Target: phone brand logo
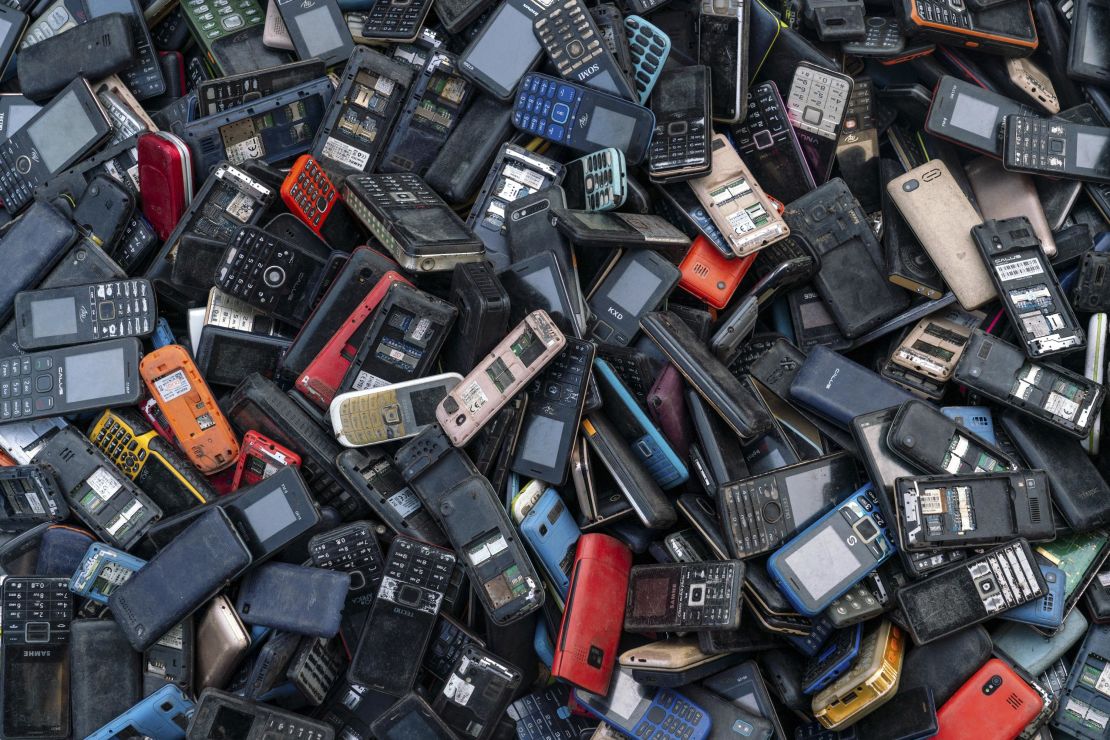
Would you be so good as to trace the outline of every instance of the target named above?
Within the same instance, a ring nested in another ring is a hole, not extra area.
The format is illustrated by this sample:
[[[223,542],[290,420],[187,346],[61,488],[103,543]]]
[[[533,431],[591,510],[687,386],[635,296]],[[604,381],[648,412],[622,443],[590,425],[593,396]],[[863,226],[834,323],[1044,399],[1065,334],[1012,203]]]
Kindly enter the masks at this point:
[[[22,651],[23,657],[28,658],[40,658],[51,657],[52,651],[41,650],[35,651],[30,651],[26,650]]]
[[[593,74],[600,70],[600,64],[594,64],[586,69],[578,73],[578,78],[583,81]]]
[[[836,368],[831,376],[825,386],[828,391],[831,387],[836,378],[839,374],[841,368]]]
[[[942,172],[939,168],[935,168],[929,170],[922,174],[922,180],[926,182],[930,182],[942,176]]]
[[[858,542],[858,538],[854,535],[849,535],[846,539],[846,543],[850,546],[855,546]]]
[[[578,127],[585,127],[589,121],[590,117],[590,113],[586,113],[578,116],[577,123]]]
[[[607,308],[607,312],[619,320],[625,319],[623,313],[616,310],[611,306]]]

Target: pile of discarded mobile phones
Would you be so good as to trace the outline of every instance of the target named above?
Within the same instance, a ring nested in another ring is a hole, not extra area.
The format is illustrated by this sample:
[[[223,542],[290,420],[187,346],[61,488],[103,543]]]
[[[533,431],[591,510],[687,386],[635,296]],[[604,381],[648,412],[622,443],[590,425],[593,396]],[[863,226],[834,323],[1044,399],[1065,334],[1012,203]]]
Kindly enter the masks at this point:
[[[1110,307],[1110,0],[0,0],[0,740],[579,740],[629,737],[644,740],[1110,740],[1110,439],[1102,441]]]

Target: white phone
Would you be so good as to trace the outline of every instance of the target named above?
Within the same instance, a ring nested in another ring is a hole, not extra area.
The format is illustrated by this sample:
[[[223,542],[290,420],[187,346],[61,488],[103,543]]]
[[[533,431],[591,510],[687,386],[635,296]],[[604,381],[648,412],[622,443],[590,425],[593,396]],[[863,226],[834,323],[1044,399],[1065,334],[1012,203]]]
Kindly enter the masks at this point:
[[[295,47],[278,9],[275,0],[268,0],[262,39],[264,46],[284,50],[293,51]]]
[[[329,414],[337,442],[348,447],[359,447],[395,441],[416,435],[436,421],[436,408],[449,392],[461,382],[462,376],[457,373],[446,373],[427,377],[340,394],[335,397],[329,406]]]
[[[1108,313],[1099,312],[1091,315],[1088,326],[1085,366],[1084,374],[1088,378],[1100,384],[1104,382],[1106,363],[1106,351],[1108,328]],[[1100,414],[1095,420],[1088,435],[1080,442],[1089,455],[1097,455],[1100,448]]]

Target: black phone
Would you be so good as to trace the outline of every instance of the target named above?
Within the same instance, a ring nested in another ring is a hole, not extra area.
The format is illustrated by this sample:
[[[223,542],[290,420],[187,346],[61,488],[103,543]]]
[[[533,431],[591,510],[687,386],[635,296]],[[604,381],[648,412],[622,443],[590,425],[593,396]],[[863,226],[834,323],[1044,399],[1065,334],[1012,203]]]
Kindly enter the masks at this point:
[[[533,0],[507,0],[493,11],[489,18],[459,57],[460,73],[498,100],[507,101],[512,98],[522,77],[539,62],[543,49],[531,29],[534,20],[544,7]]]
[[[86,80],[79,78],[72,82],[31,118],[25,126],[0,145],[0,197],[7,212],[17,213],[31,202],[34,189],[51,176],[67,168],[92,151],[108,137],[112,130],[111,123]]]
[[[86,21],[61,33],[21,49],[18,76],[21,93],[32,100],[45,103],[53,98],[76,79],[98,80],[131,67],[139,58],[129,19],[124,14],[116,12]]]
[[[765,81],[751,87],[747,93],[747,113],[743,122],[734,125],[731,129],[736,148],[762,188],[769,194],[784,203],[788,203],[804,195],[815,187],[814,177],[806,160],[778,89],[773,81]]]
[[[1071,20],[1071,33],[1067,63],[1067,72],[1069,77],[1096,85],[1106,85],[1110,80],[1110,64],[1107,58],[1106,38],[1102,32],[1110,26],[1110,4],[1103,0],[1075,0]]]
[[[624,621],[624,630],[649,632],[722,630],[735,629],[740,626],[741,606],[740,594],[746,565],[738,560],[633,566],[630,574]]]
[[[638,96],[613,54],[602,40],[601,33],[583,0],[569,0],[561,3],[551,3],[544,6],[532,21],[533,31],[563,78],[629,100],[638,100]]]
[[[435,545],[447,545],[446,537],[435,521],[409,487],[389,455],[375,455],[363,450],[348,449],[341,452],[336,458],[335,463],[341,476],[358,492],[360,496],[385,524],[399,535],[407,535]]]
[[[1110,184],[1110,129],[1102,126],[1091,126],[1054,119],[1046,119],[1033,115],[1010,114],[1005,117],[1005,143],[1003,155],[1004,166],[1009,170],[1056,177],[1063,177]]]
[[[926,132],[996,158],[1001,158],[1004,150],[1004,139],[1000,132],[1005,120],[1010,114],[1037,115],[1033,109],[992,91],[947,75],[941,78],[937,85],[925,124]]]
[[[748,40],[751,11],[751,0],[702,0],[698,17],[698,62],[712,70],[711,83],[711,106],[713,119],[725,123],[737,123],[743,120],[746,113],[745,97],[748,87]]]
[[[690,179],[707,173],[711,167],[710,140],[710,68],[703,65],[664,69],[652,91],[651,108],[657,119],[648,156],[648,175],[653,182],[665,182]]]

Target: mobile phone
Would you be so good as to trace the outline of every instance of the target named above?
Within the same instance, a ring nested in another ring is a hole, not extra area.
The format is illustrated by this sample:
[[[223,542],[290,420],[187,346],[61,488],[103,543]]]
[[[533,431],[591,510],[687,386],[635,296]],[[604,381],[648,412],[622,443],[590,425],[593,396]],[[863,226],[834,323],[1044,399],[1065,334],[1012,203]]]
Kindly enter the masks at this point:
[[[710,173],[690,181],[690,187],[736,256],[743,257],[790,235],[790,230],[727,138],[722,133],[712,137],[710,146],[713,164]]]
[[[629,100],[640,100],[638,95],[621,69],[615,56],[601,40],[601,34],[588,9],[581,0],[572,0],[568,2],[547,4],[532,20],[534,34],[555,65],[562,78]]]
[[[144,565],[146,561],[101,543],[93,543],[83,557],[80,565],[69,581],[69,589],[76,594],[100,604],[107,605],[111,594],[116,588],[127,580]]]
[[[1103,41],[1099,37],[1099,29],[1104,28],[1110,11],[1110,6],[1101,0],[1076,0],[1073,7],[1071,22],[1071,34],[1067,64],[1067,73],[1070,78],[1097,85],[1105,85],[1110,79],[1110,67],[1107,63]]]
[[[150,393],[156,400],[187,457],[201,471],[208,474],[219,472],[235,464],[239,453],[238,440],[215,400],[207,384],[185,349],[178,345],[167,345],[144,357],[140,364],[139,371]]]
[[[237,490],[242,486],[251,486],[269,477],[283,467],[300,467],[301,456],[254,430],[249,430],[244,434],[232,483],[232,489]]]
[[[689,250],[679,265],[681,276],[677,286],[711,306],[719,310],[726,307],[756,258],[756,253],[737,259],[725,258],[720,252],[706,237],[699,235],[694,238]]]
[[[814,178],[790,120],[786,107],[774,82],[765,81],[751,87],[747,93],[747,112],[743,121],[730,128],[736,148],[742,159],[765,191],[782,202],[788,203],[815,188]]]
[[[522,130],[585,153],[604,147],[613,147],[621,150],[630,164],[639,164],[647,154],[655,124],[654,114],[649,110],[621,98],[538,73],[529,73],[521,80],[513,111],[513,125]]]
[[[341,476],[353,487],[382,521],[399,535],[407,535],[435,545],[446,545],[446,539],[441,529],[409,487],[389,455],[378,454],[373,451],[344,450],[337,455],[335,463]]]
[[[344,199],[355,215],[382,244],[404,269],[421,272],[452,270],[456,264],[481,260],[484,256],[484,245],[478,237],[419,176],[411,173],[394,174],[348,175],[344,187]]]
[[[15,317],[18,341],[21,349],[30,350],[89,343],[124,337],[145,337],[152,334],[157,313],[153,288],[147,279],[135,279],[22,292],[15,296]]]
[[[316,234],[320,234],[326,220],[332,209],[338,202],[339,192],[320,165],[309,153],[298,157],[282,185],[280,192],[283,202],[296,215]]]
[[[711,86],[711,106],[713,119],[726,123],[737,123],[742,121],[746,112],[745,95],[748,88],[748,42],[751,8],[749,0],[702,0],[697,20],[698,62],[712,69]]]
[[[0,112],[3,116],[3,121],[0,125],[0,141],[5,140],[13,135],[25,125],[41,107],[23,96],[18,94],[1,94],[0,99]]]
[[[236,0],[228,6],[218,6],[211,0],[203,0],[193,5],[182,7],[185,20],[205,59],[222,75],[233,75],[285,64],[290,61],[289,56],[283,52],[266,47],[263,42],[264,10],[257,0]]]
[[[917,236],[925,250],[964,309],[973,310],[998,296],[971,236],[971,229],[983,222],[981,217],[958,185],[945,163],[939,159],[930,161],[888,182],[886,189],[896,207]],[[938,221],[934,216],[939,212],[946,213],[946,218]]]
[[[1085,343],[1085,334],[1062,291],[1029,219],[1020,216],[1003,220],[990,219],[972,229],[973,238],[989,269],[989,273],[1004,307],[1025,347],[1026,353],[1033,359],[1077,349]]]
[[[739,598],[745,567],[739,560],[635,566],[631,568],[623,628],[630,631],[694,631],[735,629],[739,627],[741,614]]]
[[[458,737],[441,717],[416,693],[408,693],[378,716],[369,727],[374,737],[389,740],[407,740],[425,737],[429,740],[452,740]]]
[[[1046,593],[1046,584],[1027,541],[1019,539],[917,582],[907,585],[898,591],[898,600],[916,644],[923,644],[987,619],[1000,612],[1040,598]],[[943,613],[927,615],[923,612],[939,597],[948,607]]]
[[[502,716],[522,678],[521,671],[501,658],[475,645],[468,645],[463,649],[449,675],[443,690],[436,695],[433,705],[436,712],[460,737],[482,740],[492,737],[498,725],[498,718]],[[456,691],[459,685],[473,687],[470,693]]]
[[[1102,153],[1110,142],[1110,131],[1101,126],[1091,126],[1064,121],[1058,118],[1046,119],[1035,116],[1010,114],[1005,118],[1005,147],[1002,164],[1009,170],[1110,184],[1110,167],[1104,162]]]
[[[175,446],[157,433],[145,420],[139,411],[129,408],[107,409],[94,420],[88,431],[88,438],[111,459],[118,469],[137,483],[158,505],[167,516],[207,503],[215,499],[216,493],[201,473],[189,462],[182,457]]]
[[[495,9],[485,24],[459,57],[459,67],[461,74],[474,82],[492,97],[505,102],[512,98],[523,78],[538,62],[544,49],[531,30],[534,19],[539,15],[543,6],[531,0],[507,0]]]
[[[1039,713],[1044,703],[1040,696],[1008,664],[997,658],[992,658],[981,668],[937,710],[938,731],[935,737],[939,739],[950,740],[973,728],[989,727],[991,732],[1010,733],[1020,733]]]
[[[626,246],[632,249],[643,247],[663,249],[683,249],[689,245],[689,237],[661,217],[653,214],[606,212],[592,212],[549,205],[550,223],[578,246],[596,248],[609,248],[617,246]]]
[[[348,672],[349,679],[359,684],[399,696],[410,690],[415,680],[424,650],[429,640],[456,562],[455,555],[447,550],[422,543],[399,535],[392,542],[384,567],[382,580],[364,626]],[[406,645],[406,649],[382,650],[382,644]]]
[[[3,30],[0,39],[0,76],[6,72],[7,66],[16,47],[21,41],[28,24],[28,15],[16,8],[6,6],[0,14],[0,21],[3,21]]]
[[[947,382],[951,377],[956,365],[966,348],[968,340],[977,320],[984,318],[981,312],[966,313],[958,310],[942,310],[920,320],[905,336],[891,355],[891,362],[906,369],[926,376],[941,383]]]
[[[69,669],[69,647],[73,610],[72,597],[67,588],[67,578],[58,578],[3,576],[0,580],[5,628],[0,646],[0,683],[2,687],[2,725],[5,738],[65,738],[70,734]]]
[[[1006,117],[1013,114],[1035,115],[1035,110],[997,93],[951,76],[946,75],[938,82],[925,124],[925,130],[929,133],[991,156],[1001,159],[1004,149],[1003,124]]]
[[[572,448],[586,402],[587,389],[596,352],[595,343],[565,335],[566,347],[554,357],[541,374],[534,376],[529,392],[531,398],[542,399],[528,406],[521,422],[519,441],[512,456],[511,469],[518,474],[560,485],[565,481]]]
[[[198,368],[210,386],[234,387],[246,375],[256,372],[268,378],[279,377],[281,358],[292,342],[288,338],[210,325],[205,325],[194,349]]]
[[[851,77],[803,60],[797,65],[786,102],[787,116],[796,134],[815,181],[819,184],[828,179],[834,162],[841,129],[854,83]]]
[[[886,442],[889,448],[916,467],[926,472],[943,475],[965,475],[1019,470],[1018,466],[1009,455],[939,412],[929,404],[919,400],[912,400],[901,404],[887,433]]]
[[[617,487],[624,495],[644,526],[650,529],[665,529],[673,525],[677,517],[672,505],[642,462],[633,453],[614,425],[603,415],[592,413],[582,420],[581,428],[592,449],[614,480]]]
[[[772,555],[768,562],[768,569],[775,582],[799,612],[806,616],[815,616],[864,576],[890,557],[896,549],[889,525],[878,508],[879,497],[869,482],[831,511],[796,536]]]
[[[91,740],[110,740],[130,732],[141,736],[176,737],[181,735],[183,725],[187,725],[194,712],[194,702],[188,698],[179,687],[170,685],[161,688],[146,697],[126,711],[87,736]]]
[[[111,124],[87,81],[80,77],[68,85],[30,119],[25,126],[0,145],[0,155],[5,163],[0,169],[0,197],[6,210],[14,215],[30,203],[35,188],[53,175],[66,169],[98,147],[111,134]]]
[[[350,586],[346,598],[340,630],[344,642],[349,650],[355,646],[383,576],[385,562],[373,529],[367,522],[353,522],[313,537],[309,540],[308,547],[314,566],[347,573],[350,578]]]
[[[14,465],[0,468],[0,532],[17,533],[29,529],[42,522],[59,521],[68,517],[69,511],[63,495],[54,479],[40,465]]]
[[[816,523],[818,518],[858,488],[858,474],[853,459],[842,452],[808,461],[804,461],[763,474],[736,481],[719,481],[718,498],[730,551],[735,557],[744,558],[776,549],[793,534]]]
[[[277,1],[277,9],[292,41],[295,52],[300,59],[319,58],[328,66],[334,65],[346,60],[354,50],[354,43],[338,5],[324,0],[314,0],[308,3],[293,3]]]
[[[324,740],[334,735],[334,729],[323,722],[309,719],[304,715],[245,698],[209,686],[200,695],[194,715],[189,724],[189,732],[198,740],[216,740],[220,738],[233,736],[247,738],[263,736],[273,728],[295,737]]]
[[[591,714],[618,728],[627,735],[633,736],[664,731],[657,728],[664,726],[671,728],[666,731],[693,740],[704,740],[709,736],[711,720],[704,710],[686,697],[671,689],[645,686],[633,680],[630,668],[621,667],[615,673],[612,682],[605,694],[595,694],[579,689],[574,692],[577,703],[588,710]]]
[[[639,331],[640,318],[658,307],[678,282],[681,274],[675,265],[652,250],[627,250],[589,298],[589,306],[596,319],[591,334],[600,342],[622,346],[628,346]]]
[[[262,98],[323,76],[325,72],[325,64],[317,59],[305,60],[216,78],[199,83],[197,90],[198,113],[202,118]]]
[[[118,12],[94,19],[89,19],[64,33],[65,38],[52,37],[22,49],[20,55],[23,61],[18,70],[20,93],[37,102],[47,102],[62,90],[75,77],[98,80],[126,69],[137,61],[138,55],[128,17]]]
[[[895,6],[906,35],[914,38],[970,48],[1004,56],[1027,56],[1038,47],[1037,31],[1034,23],[1031,3],[1024,2],[1003,4],[981,10],[962,5],[951,6],[931,0],[903,0]]]
[[[482,586],[475,592],[490,621],[500,625],[510,624],[541,608],[545,599],[542,584],[490,482],[478,473],[465,452],[455,447],[439,427],[430,427],[398,450],[396,461],[406,479],[447,535],[456,550],[466,554],[462,566],[473,584]]]
[[[1022,350],[976,329],[972,334],[968,346],[953,375],[953,379],[968,386],[993,401],[1017,410],[1081,440],[1089,432],[1104,397],[1104,387],[1062,366],[1029,360]],[[990,364],[986,364],[987,357],[991,357]]]
[[[838,730],[852,724],[890,700],[898,690],[905,652],[905,639],[901,630],[885,618],[880,623],[869,628],[862,639],[858,658],[849,670],[812,698],[812,713],[820,724],[829,729]]]
[[[360,46],[354,49],[343,71],[340,83],[333,96],[312,144],[311,154],[327,171],[337,176],[372,171],[388,140],[388,135],[402,109],[415,74],[413,69],[390,59],[378,51]]]
[[[373,3],[367,8],[358,8],[355,12],[347,14],[348,24],[352,18],[357,18],[359,30],[358,43],[377,43],[388,42],[396,44],[416,41],[419,37],[432,3],[427,0],[418,0],[414,2]]]
[[[143,214],[154,228],[159,237],[166,239],[172,233],[186,211],[191,200],[193,191],[192,156],[182,140],[167,132],[148,132],[140,135],[137,141],[139,187],[145,189],[146,195],[142,200]]]
[[[568,209],[591,211],[605,211],[617,209],[624,205],[627,194],[627,171],[624,153],[619,149],[608,147],[575,159],[566,164],[562,184]]]
[[[448,393],[463,380],[458,373],[446,373],[388,385],[340,394],[332,400],[329,411],[332,426],[339,444],[349,447],[359,447],[404,439],[415,435],[431,424],[436,423],[435,409]]]

